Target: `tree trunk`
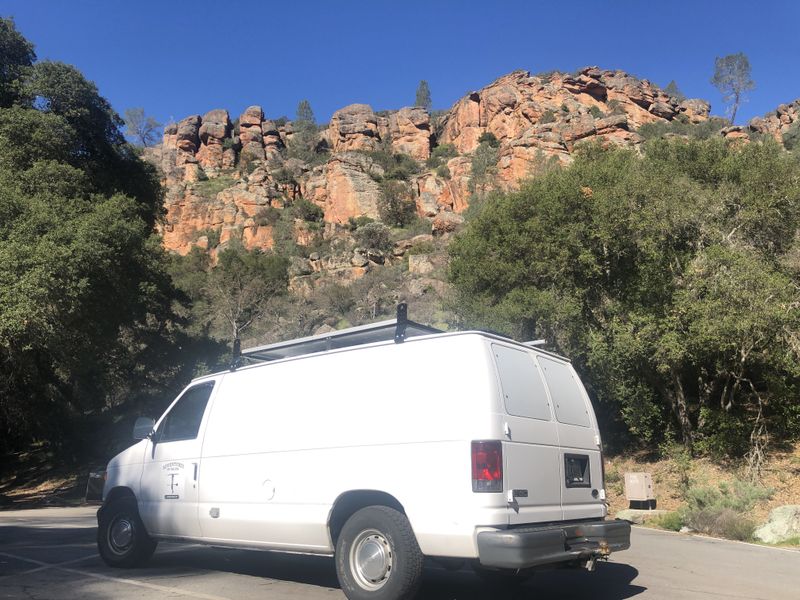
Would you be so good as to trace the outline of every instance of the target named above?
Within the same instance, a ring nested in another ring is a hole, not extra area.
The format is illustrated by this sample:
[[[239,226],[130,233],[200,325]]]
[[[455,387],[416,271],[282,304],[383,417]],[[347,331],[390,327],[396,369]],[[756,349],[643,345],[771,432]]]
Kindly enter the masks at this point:
[[[672,389],[665,389],[664,394],[668,399],[680,427],[682,440],[685,446],[691,450],[693,443],[693,427],[689,416],[686,398],[682,382],[677,369],[673,367],[670,371],[670,375],[672,380]]]

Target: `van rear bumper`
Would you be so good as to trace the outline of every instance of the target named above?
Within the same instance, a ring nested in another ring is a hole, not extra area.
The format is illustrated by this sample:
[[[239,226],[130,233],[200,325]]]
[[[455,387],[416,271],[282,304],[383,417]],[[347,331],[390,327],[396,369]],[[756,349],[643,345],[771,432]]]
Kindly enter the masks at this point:
[[[630,548],[630,524],[622,520],[614,520],[543,526],[527,526],[504,530],[479,532],[477,537],[479,558],[481,565],[495,568],[524,569],[536,566],[606,557],[612,552],[624,550]]]

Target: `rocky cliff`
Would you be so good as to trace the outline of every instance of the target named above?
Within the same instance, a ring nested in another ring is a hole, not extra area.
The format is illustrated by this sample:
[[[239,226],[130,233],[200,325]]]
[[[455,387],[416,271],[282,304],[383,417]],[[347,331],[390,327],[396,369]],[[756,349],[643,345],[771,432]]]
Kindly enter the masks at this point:
[[[406,155],[418,164],[417,172],[408,178],[408,187],[420,217],[431,219],[433,231],[450,231],[459,221],[458,214],[469,206],[472,157],[483,138],[496,146],[496,164],[489,166],[493,186],[512,188],[547,161],[569,162],[577,145],[585,141],[634,146],[644,141],[636,131],[643,124],[681,119],[696,123],[708,119],[710,104],[701,100],[682,100],[670,96],[650,82],[621,72],[590,67],[573,74],[557,73],[533,76],[524,71],[515,71],[462,98],[447,112],[434,118],[419,106],[377,113],[367,104],[354,104],[338,110],[316,136],[314,161],[288,158],[286,150],[298,135],[292,122],[279,124],[265,117],[261,106],[249,106],[235,121],[222,109],[188,117],[165,128],[162,145],[148,151],[147,157],[161,168],[166,189],[166,216],[162,229],[166,249],[184,254],[194,246],[207,247],[212,236],[222,245],[235,237],[251,248],[269,248],[274,244],[273,227],[262,218],[268,208],[280,210],[302,197],[322,208],[328,233],[360,216],[377,219],[384,168],[375,155]],[[782,115],[777,120],[765,118],[763,128],[779,131]],[[447,148],[433,163],[430,157],[436,147]]]

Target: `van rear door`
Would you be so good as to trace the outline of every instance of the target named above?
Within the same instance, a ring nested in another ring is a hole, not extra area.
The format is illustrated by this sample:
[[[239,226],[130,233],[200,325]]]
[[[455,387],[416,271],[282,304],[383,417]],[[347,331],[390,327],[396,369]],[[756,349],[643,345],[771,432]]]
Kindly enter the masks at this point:
[[[554,410],[559,441],[561,446],[559,460],[563,474],[560,483],[564,520],[605,517],[606,511],[604,503],[599,431],[589,399],[579,378],[569,362],[552,357],[539,355],[538,359]]]
[[[492,342],[491,347],[500,381],[502,403],[505,408],[504,422],[505,438],[503,442],[503,473],[509,510],[509,524],[517,524],[558,521],[562,520],[560,454],[558,432],[540,371],[531,352],[518,348]]]

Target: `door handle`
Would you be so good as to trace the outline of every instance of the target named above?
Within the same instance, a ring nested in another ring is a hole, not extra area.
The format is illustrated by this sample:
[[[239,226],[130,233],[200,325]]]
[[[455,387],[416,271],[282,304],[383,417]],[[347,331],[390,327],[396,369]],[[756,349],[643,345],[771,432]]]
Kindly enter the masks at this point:
[[[197,481],[198,469],[198,463],[193,463],[193,481]]]

